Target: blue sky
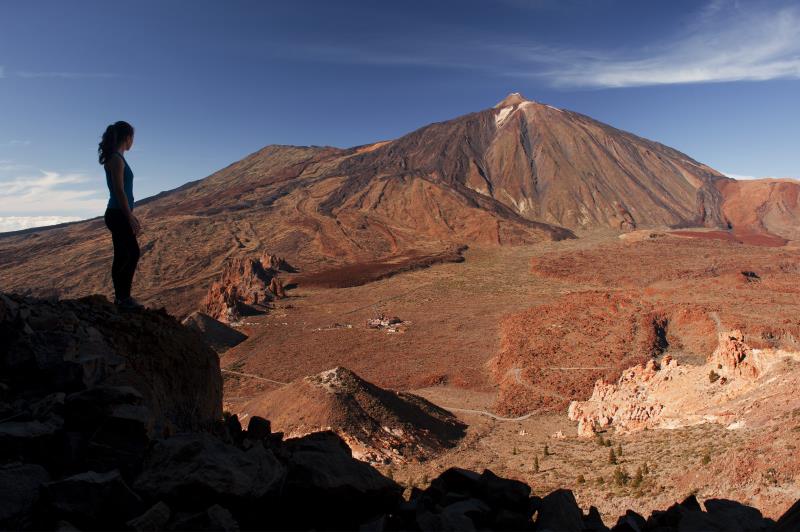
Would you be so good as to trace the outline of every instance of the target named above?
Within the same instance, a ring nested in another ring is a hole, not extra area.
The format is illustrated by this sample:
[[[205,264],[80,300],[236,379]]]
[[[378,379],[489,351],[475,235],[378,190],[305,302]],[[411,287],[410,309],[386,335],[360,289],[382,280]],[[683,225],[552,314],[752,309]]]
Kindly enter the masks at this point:
[[[397,137],[423,125],[492,106],[510,92],[592,116],[617,127],[668,144],[724,172],[742,176],[800,177],[800,3],[785,1],[702,1],[540,0],[359,2],[177,1],[33,1],[0,3],[0,230],[102,214],[107,195],[101,166],[96,163],[96,144],[107,123],[124,118],[137,128],[136,144],[128,159],[135,173],[135,197],[142,198],[204,176],[270,143],[348,146]]]

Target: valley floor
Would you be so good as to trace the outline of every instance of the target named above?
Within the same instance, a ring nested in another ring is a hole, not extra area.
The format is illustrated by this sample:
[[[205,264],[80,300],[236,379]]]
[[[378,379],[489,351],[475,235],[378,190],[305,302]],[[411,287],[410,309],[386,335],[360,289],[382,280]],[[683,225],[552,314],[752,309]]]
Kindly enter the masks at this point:
[[[440,264],[357,287],[338,289],[296,288],[268,314],[246,318],[239,328],[250,337],[222,357],[226,409],[234,413],[245,402],[290,381],[338,366],[345,366],[378,386],[413,392],[452,412],[470,426],[459,446],[425,463],[383,465],[383,471],[407,485],[424,485],[446,467],[484,468],[529,482],[538,494],[563,486],[574,490],[581,506],[595,505],[609,519],[628,507],[644,514],[696,492],[700,498],[730,498],[763,508],[767,516],[779,516],[800,494],[794,475],[799,461],[792,457],[800,423],[800,408],[759,427],[730,430],[721,425],[705,424],[671,430],[650,430],[623,436],[608,434],[612,447],[577,437],[575,424],[566,418],[568,400],[589,398],[596,378],[615,379],[619,371],[649,357],[669,353],[688,364],[702,362],[713,351],[719,326],[741,328],[755,347],[798,348],[800,257],[797,247],[766,248],[712,240],[646,235],[626,240],[609,233],[595,233],[573,240],[504,248],[470,248],[463,263]],[[657,317],[657,326],[649,337],[659,352],[630,354],[630,330],[639,335],[641,324],[632,318],[644,313]],[[366,321],[380,315],[397,316],[404,322],[397,332],[366,328]],[[606,323],[585,310],[596,310],[597,298],[609,298],[612,318]],[[769,434],[757,458],[743,465],[749,448]],[[549,329],[526,330],[539,325],[544,316],[553,318]],[[609,462],[609,452],[623,447],[615,465]],[[755,271],[759,280],[752,282],[741,271]]]

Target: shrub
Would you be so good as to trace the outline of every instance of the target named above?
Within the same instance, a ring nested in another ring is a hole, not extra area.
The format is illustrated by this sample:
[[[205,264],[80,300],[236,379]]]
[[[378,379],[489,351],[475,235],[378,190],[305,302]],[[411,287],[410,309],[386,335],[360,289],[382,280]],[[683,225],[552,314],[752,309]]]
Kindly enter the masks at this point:
[[[642,467],[638,467],[635,475],[632,481],[632,486],[638,488],[642,483],[644,479],[644,473]]]
[[[625,469],[619,466],[615,470],[613,479],[615,485],[620,486],[628,485],[627,484],[630,479],[629,475]]]
[[[720,376],[716,371],[712,370],[711,370],[708,376],[710,384],[711,383],[713,383],[717,381],[720,377]]]
[[[622,448],[621,444],[622,443],[618,444],[616,453],[618,457],[621,457],[623,453],[622,452]]]
[[[547,444],[545,444],[544,447],[543,452],[543,456],[549,456],[550,454],[550,452]]]
[[[538,473],[539,471],[540,466],[539,465],[539,461],[538,456],[534,456],[534,465],[533,463],[534,472]]]
[[[708,452],[704,454],[702,458],[702,464],[705,465],[709,464],[711,460],[710,454]]]
[[[617,464],[617,458],[613,448],[612,447],[609,451],[609,464]]]
[[[584,484],[585,482],[585,478],[581,473],[577,478],[576,480],[578,484]]]

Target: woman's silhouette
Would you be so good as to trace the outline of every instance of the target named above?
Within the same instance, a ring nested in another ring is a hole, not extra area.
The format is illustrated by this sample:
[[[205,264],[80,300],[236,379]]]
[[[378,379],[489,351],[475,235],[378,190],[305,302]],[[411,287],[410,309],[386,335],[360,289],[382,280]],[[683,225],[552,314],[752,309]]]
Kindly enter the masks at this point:
[[[133,146],[134,128],[128,123],[121,120],[108,126],[99,145],[99,163],[105,167],[106,180],[110,196],[104,218],[112,237],[114,253],[112,268],[112,276],[115,294],[115,304],[124,309],[143,308],[131,295],[132,282],[140,254],[137,237],[141,230],[141,224],[133,213],[134,198],[133,193],[133,172],[122,154]]]

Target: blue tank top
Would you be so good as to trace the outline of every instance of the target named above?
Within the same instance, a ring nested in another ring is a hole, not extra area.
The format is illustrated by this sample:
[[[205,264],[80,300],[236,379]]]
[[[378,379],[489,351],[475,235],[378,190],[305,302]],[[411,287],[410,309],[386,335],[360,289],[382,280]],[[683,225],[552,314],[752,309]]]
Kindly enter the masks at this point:
[[[133,173],[127,162],[121,153],[117,152],[111,155],[118,155],[124,161],[123,189],[127,198],[130,210],[133,210],[134,199],[133,194]],[[106,179],[110,197],[106,208],[112,208],[117,209],[121,208],[113,191],[111,176],[106,168]]]

